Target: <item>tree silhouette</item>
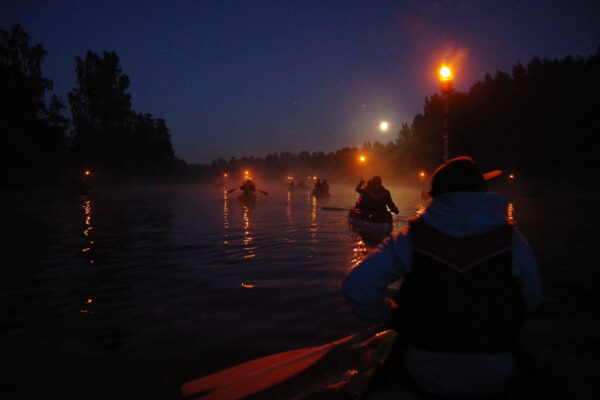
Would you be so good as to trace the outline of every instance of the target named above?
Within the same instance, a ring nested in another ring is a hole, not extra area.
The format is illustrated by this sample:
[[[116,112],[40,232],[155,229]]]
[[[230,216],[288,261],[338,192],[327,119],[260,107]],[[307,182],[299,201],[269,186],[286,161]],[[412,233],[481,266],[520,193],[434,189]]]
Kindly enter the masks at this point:
[[[51,178],[64,164],[66,147],[65,136],[69,121],[61,115],[64,107],[58,98],[53,97],[48,108],[45,103],[45,94],[52,89],[52,82],[42,77],[41,64],[47,53],[40,44],[32,45],[30,37],[20,25],[16,25],[10,31],[0,30],[0,135],[2,141],[0,157],[1,172],[4,184],[23,186],[32,183],[37,184]]]
[[[131,96],[125,92],[129,85],[129,78],[119,69],[119,57],[113,52],[104,52],[102,57],[88,50],[84,58],[76,57],[76,75],[78,86],[69,95],[69,100],[74,128],[74,150],[79,163],[91,165],[105,169],[113,173],[122,173],[127,156],[124,152],[123,142],[125,142],[131,114]]]
[[[155,119],[149,114],[135,113],[131,108],[131,96],[126,92],[129,86],[130,80],[119,67],[119,59],[115,52],[105,52],[101,56],[89,50],[83,58],[76,57],[76,73],[78,86],[69,95],[75,133],[73,142],[75,155],[80,164],[96,167],[112,178],[121,178],[131,176],[157,177],[166,173],[171,167],[175,159],[168,129],[163,119]]]

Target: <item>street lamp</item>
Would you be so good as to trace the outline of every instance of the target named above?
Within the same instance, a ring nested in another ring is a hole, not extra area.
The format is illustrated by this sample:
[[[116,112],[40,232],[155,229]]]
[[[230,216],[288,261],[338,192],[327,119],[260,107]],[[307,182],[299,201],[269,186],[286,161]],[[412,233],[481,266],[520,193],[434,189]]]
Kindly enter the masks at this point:
[[[453,77],[452,72],[448,66],[444,65],[440,69],[439,73],[440,77],[440,88],[442,96],[443,104],[443,136],[442,134],[443,142],[443,160],[445,163],[448,159],[448,133],[449,105],[449,96],[453,89],[452,85],[453,81]]]
[[[365,163],[366,159],[366,157],[362,155],[359,158],[360,166],[359,171],[360,169],[360,180],[363,180],[363,164]]]

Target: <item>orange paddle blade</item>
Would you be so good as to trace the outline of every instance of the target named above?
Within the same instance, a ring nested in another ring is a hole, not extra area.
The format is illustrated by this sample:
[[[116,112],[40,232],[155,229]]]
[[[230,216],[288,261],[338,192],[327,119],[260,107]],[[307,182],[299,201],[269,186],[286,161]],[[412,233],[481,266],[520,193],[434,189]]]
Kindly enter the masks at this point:
[[[349,340],[353,339],[355,335],[351,335],[334,342],[324,345],[309,348],[293,350],[262,357],[209,375],[189,382],[182,386],[181,391],[184,398],[205,393],[200,399],[208,400],[212,399],[229,400],[236,400],[275,385],[303,371],[318,361],[334,347]]]

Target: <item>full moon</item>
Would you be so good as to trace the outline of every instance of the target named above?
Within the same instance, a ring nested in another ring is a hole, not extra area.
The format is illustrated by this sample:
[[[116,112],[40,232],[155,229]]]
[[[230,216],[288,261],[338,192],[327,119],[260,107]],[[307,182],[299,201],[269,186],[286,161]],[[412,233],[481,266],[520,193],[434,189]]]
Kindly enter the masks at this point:
[[[389,126],[388,122],[384,121],[380,123],[379,127],[381,131],[387,131],[389,127]]]

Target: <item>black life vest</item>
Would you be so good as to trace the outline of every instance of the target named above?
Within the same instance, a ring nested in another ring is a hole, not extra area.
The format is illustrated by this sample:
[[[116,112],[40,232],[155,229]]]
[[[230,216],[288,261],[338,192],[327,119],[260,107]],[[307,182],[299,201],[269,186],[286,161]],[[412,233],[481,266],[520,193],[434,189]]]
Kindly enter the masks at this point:
[[[521,330],[524,318],[524,305],[520,289],[511,275],[513,225],[507,224],[493,231],[478,235],[460,238],[454,238],[443,234],[430,227],[422,219],[418,218],[409,223],[413,249],[412,273],[405,278],[397,295],[398,315],[396,322],[404,333],[408,344],[428,351],[465,354],[483,353],[488,354],[509,352],[515,345]]]

